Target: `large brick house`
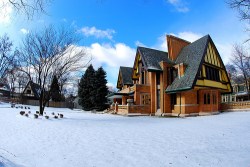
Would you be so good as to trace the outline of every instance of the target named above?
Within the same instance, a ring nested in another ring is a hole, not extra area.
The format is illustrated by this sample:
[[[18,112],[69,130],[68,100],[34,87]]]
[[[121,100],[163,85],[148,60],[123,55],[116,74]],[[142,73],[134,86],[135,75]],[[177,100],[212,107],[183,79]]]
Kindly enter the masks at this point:
[[[130,114],[136,114],[180,116],[210,114],[218,112],[220,110],[221,94],[225,93],[229,93],[232,91],[232,87],[223,63],[214,43],[209,35],[203,37],[192,43],[182,39],[175,37],[171,35],[167,35],[167,40],[168,52],[142,47],[138,47],[135,57],[133,68],[125,67],[121,67],[119,72],[117,84],[118,92],[109,95],[109,98],[113,100],[115,112],[119,114],[129,115]]]

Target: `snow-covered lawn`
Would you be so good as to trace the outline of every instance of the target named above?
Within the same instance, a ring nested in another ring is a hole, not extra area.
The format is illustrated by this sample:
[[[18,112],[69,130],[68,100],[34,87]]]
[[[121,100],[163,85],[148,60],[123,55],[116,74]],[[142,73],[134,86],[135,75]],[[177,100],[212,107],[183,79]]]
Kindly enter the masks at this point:
[[[104,114],[93,114],[85,112],[66,109],[46,108],[46,113],[57,112],[63,113],[65,118],[61,119],[51,119],[47,120],[43,118],[35,119],[31,117],[28,118],[19,114],[22,109],[10,108],[9,104],[1,104],[0,105],[0,167],[4,166],[18,167],[16,166],[33,167],[121,167],[182,167],[187,166],[194,167],[198,166],[225,167],[250,167],[250,112],[239,112],[223,113],[219,115],[182,118],[133,117],[126,117]],[[31,107],[32,114],[39,108],[37,107]]]

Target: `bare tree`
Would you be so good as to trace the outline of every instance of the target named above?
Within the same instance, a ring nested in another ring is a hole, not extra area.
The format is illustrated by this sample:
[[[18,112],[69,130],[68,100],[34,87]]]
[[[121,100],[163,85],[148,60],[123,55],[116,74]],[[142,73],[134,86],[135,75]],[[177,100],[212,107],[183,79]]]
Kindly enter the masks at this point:
[[[49,84],[55,74],[57,74],[62,71],[65,73],[76,71],[82,68],[88,63],[90,59],[86,53],[84,47],[76,50],[74,46],[78,41],[75,31],[69,30],[71,29],[61,28],[57,29],[53,26],[49,26],[40,32],[30,32],[23,41],[22,46],[20,50],[20,70],[24,72],[31,79],[36,78],[37,83],[40,87],[39,94],[39,106],[40,114],[43,114],[44,109],[46,105],[50,98]],[[72,61],[76,59],[78,61]]]
[[[75,77],[74,76],[76,71],[80,71],[79,70],[84,68],[89,64],[93,57],[89,56],[82,57],[83,54],[87,54],[84,48],[71,45],[65,52],[67,53],[63,55],[61,61],[57,61],[53,67],[54,74],[53,75],[57,76],[60,86],[60,91],[62,92],[64,91],[62,91],[65,85],[68,81],[73,81]],[[82,64],[83,60],[86,63]],[[83,49],[84,51],[86,53],[83,53]]]
[[[250,0],[228,0],[228,4],[229,4],[231,8],[236,9],[238,10],[240,17],[240,19],[244,20],[248,20],[249,22],[250,16]]]
[[[234,66],[235,70],[237,70],[237,74],[235,75],[239,75],[236,77],[242,76],[242,77],[244,80],[246,87],[248,93],[249,91],[249,87],[250,69],[250,65],[249,67],[250,62],[250,58],[247,51],[246,50],[243,45],[235,44],[233,47],[232,57],[231,61],[233,66]]]
[[[28,19],[32,19],[35,14],[46,13],[46,9],[45,11],[46,6],[50,4],[52,0],[1,0],[2,2],[0,4],[0,10],[5,8],[6,7],[10,6],[14,8],[17,13],[19,14],[21,13],[26,15]]]
[[[8,36],[6,34],[1,37],[0,35],[0,78],[4,78],[11,69],[13,68],[15,60],[15,55],[16,54],[12,53],[12,45],[13,45]]]

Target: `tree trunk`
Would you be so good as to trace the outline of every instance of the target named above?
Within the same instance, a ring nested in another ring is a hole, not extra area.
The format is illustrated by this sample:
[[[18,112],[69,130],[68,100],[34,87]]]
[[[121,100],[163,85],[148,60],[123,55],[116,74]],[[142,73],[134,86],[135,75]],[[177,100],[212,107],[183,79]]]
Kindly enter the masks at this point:
[[[43,115],[44,109],[45,108],[43,104],[43,102],[42,93],[41,96],[39,99],[39,111],[40,115]]]

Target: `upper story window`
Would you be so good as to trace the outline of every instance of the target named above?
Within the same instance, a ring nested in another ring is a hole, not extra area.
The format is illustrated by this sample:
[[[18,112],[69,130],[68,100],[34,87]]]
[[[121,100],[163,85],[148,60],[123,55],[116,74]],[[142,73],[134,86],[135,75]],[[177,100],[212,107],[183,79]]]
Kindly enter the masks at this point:
[[[145,84],[145,81],[144,72],[141,72],[141,84]]]
[[[160,85],[160,73],[156,73],[156,84],[159,85]]]
[[[174,68],[170,68],[170,83],[171,83],[176,79],[174,78],[178,77],[178,70]]]
[[[219,81],[220,81],[219,72],[219,70],[215,68],[209,66],[205,66],[206,72],[206,77],[208,80]]]
[[[26,92],[27,94],[31,94],[31,90],[27,90]]]

